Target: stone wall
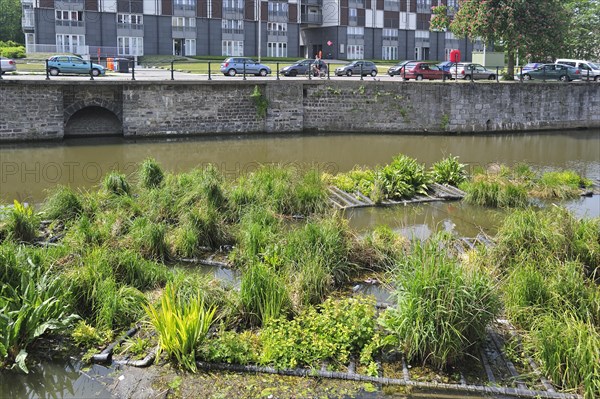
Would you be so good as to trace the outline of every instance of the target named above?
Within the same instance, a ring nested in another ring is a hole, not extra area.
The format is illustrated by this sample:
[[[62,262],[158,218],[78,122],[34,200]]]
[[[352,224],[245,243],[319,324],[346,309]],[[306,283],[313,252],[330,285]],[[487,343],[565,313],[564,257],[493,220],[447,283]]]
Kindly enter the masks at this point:
[[[564,84],[558,83],[480,82],[474,83],[381,81],[372,79],[316,80],[245,81],[236,78],[225,81],[185,82],[97,81],[70,82],[0,81],[0,140],[28,140],[62,138],[65,134],[65,126],[73,126],[76,114],[78,130],[89,124],[91,134],[99,133],[103,124],[115,131],[114,123],[121,123],[124,136],[155,136],[227,133],[292,133],[313,131],[334,132],[381,132],[440,133],[497,132],[521,130],[600,128],[600,84],[583,82]],[[259,92],[258,100],[265,99],[268,104],[266,115],[261,115],[253,92]],[[89,112],[94,106],[106,109],[107,113]]]

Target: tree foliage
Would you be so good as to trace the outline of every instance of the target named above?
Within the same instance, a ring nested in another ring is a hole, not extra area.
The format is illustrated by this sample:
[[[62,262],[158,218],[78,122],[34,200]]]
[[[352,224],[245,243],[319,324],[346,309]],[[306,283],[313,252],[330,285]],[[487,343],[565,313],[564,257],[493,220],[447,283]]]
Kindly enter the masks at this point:
[[[458,36],[465,36],[471,39],[479,38],[488,43],[496,42],[504,45],[507,53],[509,74],[512,75],[516,56],[520,55],[527,59],[542,60],[559,56],[564,50],[564,46],[569,19],[564,4],[561,0],[532,1],[528,0],[461,0],[459,9],[450,25],[451,31]]]
[[[565,0],[565,6],[570,17],[568,31],[566,39],[566,46],[564,56],[569,58],[584,59],[600,61],[600,0]]]
[[[24,36],[21,27],[21,20],[22,12],[20,0],[0,0],[0,41],[13,41],[24,44]]]

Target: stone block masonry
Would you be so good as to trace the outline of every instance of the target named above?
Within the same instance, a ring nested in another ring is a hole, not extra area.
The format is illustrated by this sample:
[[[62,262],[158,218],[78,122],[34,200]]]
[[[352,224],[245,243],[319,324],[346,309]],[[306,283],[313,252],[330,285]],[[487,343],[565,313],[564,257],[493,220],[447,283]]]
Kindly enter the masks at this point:
[[[126,137],[146,137],[220,134],[328,132],[361,133],[376,132],[399,133],[481,133],[581,128],[600,129],[600,84],[580,82],[566,84],[554,83],[485,82],[471,83],[437,82],[409,82],[347,79],[341,80],[276,80],[247,81],[234,78],[226,81],[101,81],[0,81],[0,141],[20,141],[58,139],[71,135],[122,134]],[[267,115],[260,114],[254,92],[256,86],[267,104]]]

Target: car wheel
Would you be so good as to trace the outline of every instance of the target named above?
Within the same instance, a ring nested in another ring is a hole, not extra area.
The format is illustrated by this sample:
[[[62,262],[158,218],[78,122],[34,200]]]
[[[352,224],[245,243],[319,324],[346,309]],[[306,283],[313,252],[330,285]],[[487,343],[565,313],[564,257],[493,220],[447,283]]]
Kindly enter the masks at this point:
[[[373,78],[374,77],[377,75],[377,71],[373,70],[372,70],[370,74]]]
[[[266,69],[262,69],[259,71],[259,75],[263,77],[267,76],[267,71]]]
[[[564,75],[560,76],[559,80],[563,82],[569,82],[570,80],[568,76],[567,75]]]
[[[346,75],[350,77],[351,75],[352,77],[352,70],[348,70],[346,73]]]
[[[227,71],[227,75],[229,76],[233,76],[232,77],[236,75],[237,71],[235,69],[231,69]]]
[[[298,73],[297,70],[293,70],[289,72],[289,76],[293,77],[297,76]]]
[[[100,75],[100,71],[97,69],[92,69],[92,74],[95,78],[96,77]]]
[[[594,80],[597,82],[600,81],[600,75],[598,76],[596,76]]]
[[[59,70],[56,68],[51,68],[49,72],[50,74],[50,75],[54,76],[58,76],[59,74]]]
[[[472,80],[472,79],[471,75],[465,75],[465,78],[464,79],[468,81]]]
[[[531,80],[531,76],[529,74],[525,74],[524,76],[523,74],[523,79],[526,80]]]
[[[490,75],[488,78],[488,80],[495,80],[496,78],[496,76],[494,75]]]
[[[417,81],[421,81],[423,80],[423,76],[421,75],[417,75],[416,78]]]

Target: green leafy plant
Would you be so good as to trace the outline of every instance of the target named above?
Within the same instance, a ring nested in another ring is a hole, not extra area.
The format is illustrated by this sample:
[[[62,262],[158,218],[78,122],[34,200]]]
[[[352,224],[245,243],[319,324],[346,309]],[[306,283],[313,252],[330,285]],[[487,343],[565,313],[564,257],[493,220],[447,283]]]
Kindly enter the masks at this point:
[[[104,188],[108,192],[117,195],[130,195],[130,186],[126,179],[125,175],[114,171],[106,175],[103,181]]]
[[[442,160],[433,164],[431,173],[434,181],[441,184],[447,184],[457,186],[466,180],[467,175],[465,169],[465,165],[458,162],[458,157],[450,156]]]
[[[202,358],[208,361],[244,365],[257,362],[260,351],[260,344],[258,335],[250,331],[244,331],[240,333],[232,331],[219,331],[215,337],[205,341],[201,348],[201,354]]]
[[[159,354],[164,351],[184,369],[193,372],[197,370],[195,361],[196,357],[196,348],[204,341],[215,316],[216,308],[212,307],[205,308],[200,292],[188,301],[184,301],[178,296],[176,286],[171,283],[167,283],[159,304],[146,306],[146,312],[159,337]]]
[[[27,204],[14,200],[14,204],[12,210],[9,210],[7,228],[9,236],[18,241],[26,242],[30,242],[37,237],[39,225],[39,219],[38,215],[34,213],[33,207]]]
[[[45,216],[51,219],[59,219],[65,221],[79,217],[83,211],[83,206],[78,196],[71,188],[64,186],[58,186],[50,195],[45,202],[44,207]]]
[[[269,320],[273,319],[285,314],[290,302],[285,283],[272,268],[265,264],[260,262],[255,262],[248,266],[243,275],[240,290],[240,295],[244,310],[248,316],[252,325],[266,325]]]
[[[256,105],[257,115],[259,118],[263,119],[266,117],[269,104],[268,100],[261,91],[259,86],[255,85],[251,97],[255,104]]]

